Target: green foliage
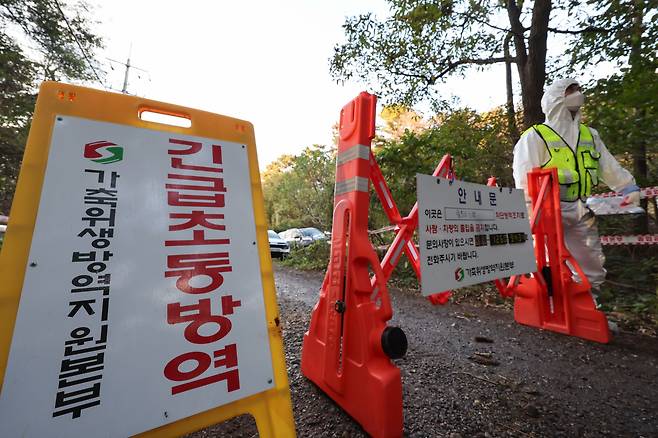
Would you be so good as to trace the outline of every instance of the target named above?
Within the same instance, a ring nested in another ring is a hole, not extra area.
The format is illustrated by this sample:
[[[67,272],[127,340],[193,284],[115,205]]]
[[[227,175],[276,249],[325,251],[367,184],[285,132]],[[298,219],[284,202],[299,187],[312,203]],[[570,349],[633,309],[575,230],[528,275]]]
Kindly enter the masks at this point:
[[[606,258],[605,266],[608,271],[607,278],[608,282],[604,284],[602,294],[602,302],[606,310],[615,311],[630,312],[641,315],[653,314],[658,316],[658,256],[654,246],[605,246],[604,251]],[[618,235],[629,234],[635,220],[633,216],[621,215],[623,216],[602,216],[598,218],[598,227],[600,235]]]
[[[331,228],[332,217],[335,163],[334,149],[316,145],[305,149],[298,155],[294,156],[284,155],[268,166],[263,175],[263,189],[265,200],[265,210],[270,227],[279,231],[295,227],[315,227],[321,230],[327,230]]]
[[[658,61],[647,67],[633,71],[627,69],[623,72],[596,82],[588,94],[588,102],[586,108],[586,116],[593,126],[598,129],[612,154],[628,154],[627,157],[637,160],[645,159],[648,166],[647,173],[635,171],[634,175],[640,187],[658,184],[658,167],[655,162],[658,157],[658,132],[655,127],[658,116],[658,83],[655,71],[658,66]]]
[[[592,28],[607,29],[607,32],[596,32],[584,34],[572,52],[574,65],[585,66],[608,60],[613,61],[618,68],[618,72],[610,77],[598,80],[593,85],[586,111],[594,126],[598,127],[613,153],[630,153],[633,163],[633,173],[639,185],[651,185],[657,182],[655,165],[650,169],[652,160],[658,152],[658,137],[655,126],[658,115],[658,83],[656,73],[658,66],[658,0],[637,1],[599,0],[589,0],[588,4],[592,10],[585,22]]]
[[[601,62],[612,61],[621,67],[630,65],[635,67],[644,60],[649,60],[655,57],[658,50],[658,0],[586,0],[584,8],[580,8],[575,12],[580,15],[581,29],[590,29],[590,32],[581,32],[571,52],[572,57],[570,61],[572,65],[581,67],[595,66]]]
[[[469,109],[457,110],[434,117],[430,128],[418,129],[418,121],[412,118],[408,125],[416,131],[407,130],[400,136],[376,137],[374,153],[399,208],[403,214],[408,213],[416,199],[416,173],[430,174],[439,163],[444,154],[451,154],[455,161],[455,171],[460,179],[485,183],[490,176],[496,176],[502,185],[513,185],[511,167],[512,147],[507,130],[506,116],[502,107],[487,113],[479,113]],[[335,164],[335,157],[333,149],[316,146],[306,149],[298,156],[283,156],[269,166],[263,174],[263,183],[266,211],[271,228],[281,230],[292,227],[315,226],[324,230],[331,229]],[[293,251],[286,264],[307,269],[326,269],[327,255],[314,249],[304,248]],[[373,191],[371,196],[370,229],[376,229],[389,224],[379,201]],[[399,269],[399,277],[404,285],[416,282],[414,272],[402,262]],[[383,235],[376,245],[389,243],[389,236]],[[396,126],[395,132],[400,130],[396,120],[386,120]],[[406,111],[399,112],[406,117]]]
[[[648,57],[636,59],[633,65],[620,69],[619,73],[593,83],[585,113],[592,125],[598,128],[604,140],[612,153],[623,157],[624,164],[631,169],[637,184],[642,187],[658,185],[658,133],[655,128],[658,117],[658,84],[656,72],[658,65],[658,58],[654,55]],[[637,218],[630,228],[634,234],[645,234],[654,230],[658,224],[654,207],[652,222],[649,215]],[[650,212],[648,200],[642,200],[641,207]],[[641,47],[636,46],[635,50],[642,52]]]
[[[34,106],[38,82],[44,80],[80,80],[97,79],[93,55],[94,50],[101,47],[101,39],[93,33],[87,4],[82,1],[66,3],[62,1],[42,0],[4,0],[0,5],[0,213],[8,214],[16,182]]]
[[[416,173],[431,174],[439,163],[444,154],[450,154],[455,161],[455,171],[459,179],[485,184],[490,176],[496,176],[501,185],[513,185],[511,166],[513,146],[509,139],[504,109],[500,108],[487,113],[479,113],[470,109],[460,109],[436,117],[434,126],[419,133],[407,131],[400,139],[377,139],[374,153],[393,195],[402,214],[408,213],[416,199]],[[371,205],[370,228],[378,228],[389,224],[375,196],[373,196]]]
[[[513,186],[511,169],[513,145],[509,139],[505,111],[499,108],[487,113],[478,113],[469,109],[460,109],[435,116],[424,128],[418,128],[415,118],[402,135],[393,135],[385,129],[387,135],[375,138],[373,151],[402,214],[408,213],[416,200],[416,173],[431,173],[445,153],[451,154],[455,161],[455,171],[458,177],[467,181],[486,183],[489,176],[496,176],[502,186]],[[315,224],[322,229],[331,229],[331,210],[333,205],[334,151],[328,148],[313,147],[296,157],[284,156],[270,166],[264,174],[264,188],[268,217],[272,220],[273,212],[278,211],[280,229],[313,223],[302,209],[310,206],[326,215],[326,220]],[[658,259],[652,247],[605,247],[609,281],[603,290],[602,301],[608,310],[637,315],[650,323],[650,312],[658,312],[658,304],[655,291],[658,285]],[[283,261],[285,265],[307,270],[325,270],[328,262],[330,246],[322,241],[309,247],[294,249],[289,258]],[[500,298],[490,285],[482,285],[458,291],[454,299],[500,304]],[[413,269],[403,257],[390,280],[395,287],[416,289],[418,285]],[[633,217],[602,217],[599,224],[601,234],[627,234]],[[369,229],[377,229],[389,224],[375,192],[371,191]],[[612,151],[621,152],[612,145],[629,137],[616,137],[611,124],[608,129],[600,128],[602,135],[609,135]],[[372,237],[374,246],[390,244],[394,233],[385,233]],[[326,190],[314,191],[307,181],[321,181]],[[397,120],[392,120],[395,133],[403,132]],[[593,98],[590,102],[588,115],[592,115],[596,109]],[[623,124],[619,123],[619,133],[623,132]],[[613,117],[615,111],[611,110],[607,117]],[[322,168],[323,173],[311,172]],[[607,105],[616,104],[612,98]],[[272,201],[275,195],[278,206]],[[628,117],[623,113],[616,116]]]
[[[388,0],[390,13],[383,19],[369,13],[347,18],[343,26],[346,39],[335,46],[330,63],[330,73],[338,81],[359,78],[388,102],[409,105],[428,100],[437,109],[445,110],[449,104],[446,99],[450,90],[441,90],[440,86],[449,76],[462,76],[467,69],[485,69],[496,63],[516,64],[524,112],[523,123],[526,127],[544,120],[540,103],[544,81],[567,71],[599,79],[604,70],[596,67],[603,62],[621,67],[630,66],[635,69],[655,58],[658,48],[658,0],[536,0],[531,2],[519,0]],[[509,82],[501,80],[498,86],[507,88],[508,95],[512,97],[512,82],[510,73]]]
[[[281,261],[282,264],[304,270],[326,270],[329,261],[330,251],[331,247],[327,241],[316,241],[310,245],[303,247],[293,247],[289,256]]]
[[[541,88],[548,69],[557,71],[595,65],[603,61],[611,61],[628,64],[632,51],[639,58],[655,55],[658,42],[657,0],[537,0],[532,2],[488,0],[388,0],[390,14],[383,19],[369,13],[347,18],[344,24],[345,41],[335,46],[330,66],[332,75],[338,80],[347,80],[356,77],[371,85],[390,102],[411,105],[424,99],[440,104],[438,85],[451,76],[460,76],[469,68],[483,68],[496,63],[508,62],[517,64],[525,105],[540,105],[526,97],[541,95]],[[545,44],[549,34],[558,36],[560,44]],[[571,47],[566,55],[564,47]],[[501,77],[500,88],[505,86]]]
[[[498,1],[464,1],[442,0],[437,1],[417,0],[389,0],[391,16],[382,21],[370,13],[347,18],[344,26],[346,42],[336,46],[331,63],[331,73],[338,79],[347,79],[356,76],[372,84],[377,84],[390,101],[410,105],[422,98],[435,96],[435,90],[432,86],[448,74],[463,72],[470,63],[463,60],[491,58],[490,54],[501,53],[505,33],[480,23],[487,23],[495,10],[499,10]]]
[[[66,2],[59,0],[4,0],[0,6],[0,20],[4,37],[11,39],[10,35],[20,35],[19,39],[26,39],[29,47],[37,53],[29,57],[35,78],[47,80],[74,79],[98,79],[90,64],[95,60],[86,57],[102,46],[102,39],[91,30],[94,24],[89,18],[90,9],[86,1]],[[31,52],[15,44],[11,52],[17,52],[26,60]]]

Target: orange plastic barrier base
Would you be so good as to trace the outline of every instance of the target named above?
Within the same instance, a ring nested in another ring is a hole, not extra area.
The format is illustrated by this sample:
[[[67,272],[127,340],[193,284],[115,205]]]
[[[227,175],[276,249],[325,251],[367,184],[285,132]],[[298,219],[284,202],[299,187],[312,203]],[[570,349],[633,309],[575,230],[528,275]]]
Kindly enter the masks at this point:
[[[606,317],[603,312],[596,310],[589,288],[584,288],[571,280],[564,285],[568,298],[563,304],[557,298],[554,305],[556,310],[551,314],[547,295],[537,281],[533,278],[523,278],[517,288],[514,306],[515,320],[519,323],[602,343],[608,343],[611,339]]]
[[[500,282],[496,283],[502,295],[509,295],[510,290],[515,295],[514,310],[515,320],[522,324],[578,337],[597,342],[608,343],[611,339],[605,314],[596,309],[591,293],[590,284],[577,262],[572,256],[565,245],[559,197],[559,188],[556,169],[536,169],[528,174],[528,187],[533,207],[531,218],[532,230],[535,241],[535,253],[538,271],[530,276],[512,277],[507,288]],[[571,267],[575,270],[582,282],[575,282]]]
[[[389,359],[403,356],[407,346],[406,338],[400,329],[386,326],[392,315],[385,277],[376,254],[368,238],[369,178],[370,168],[370,144],[374,136],[376,97],[366,93],[362,93],[342,109],[340,120],[340,135],[337,154],[336,184],[330,261],[317,304],[313,310],[309,330],[304,336],[302,354],[302,372],[347,412],[373,437],[400,437],[403,429],[402,404],[402,387],[400,371]],[[370,271],[375,274],[371,284]]]

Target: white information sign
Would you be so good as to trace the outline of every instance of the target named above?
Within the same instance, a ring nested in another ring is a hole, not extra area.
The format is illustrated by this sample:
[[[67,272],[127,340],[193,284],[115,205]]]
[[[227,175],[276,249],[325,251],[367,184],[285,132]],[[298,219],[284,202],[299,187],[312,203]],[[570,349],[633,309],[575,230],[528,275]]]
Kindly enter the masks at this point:
[[[63,116],[55,121],[45,177],[8,364],[0,399],[0,437],[63,437],[128,436],[149,430],[274,387],[252,199],[247,150],[242,144]]]
[[[485,282],[517,274],[536,272],[536,266],[528,217],[522,190],[488,186],[418,174],[417,181],[418,216],[419,220],[418,229],[421,260],[421,293],[426,296],[443,291]]]

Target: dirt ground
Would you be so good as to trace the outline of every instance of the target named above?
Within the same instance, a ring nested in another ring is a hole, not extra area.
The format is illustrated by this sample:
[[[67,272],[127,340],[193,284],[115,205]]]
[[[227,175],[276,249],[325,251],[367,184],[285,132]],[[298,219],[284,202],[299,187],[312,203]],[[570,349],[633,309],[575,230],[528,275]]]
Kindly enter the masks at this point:
[[[394,362],[401,369],[403,382],[404,436],[411,437],[658,437],[658,338],[623,332],[607,346],[518,325],[509,311],[462,304],[434,306],[418,294],[394,290],[390,291],[394,312],[392,323],[404,329],[409,341],[407,356]],[[301,344],[322,279],[322,274],[300,272],[276,265],[275,274],[297,432],[299,437],[367,437],[361,427],[300,373]],[[244,416],[196,433],[193,437],[250,437],[258,435],[253,418]],[[486,356],[494,365],[483,365],[472,360]],[[493,343],[476,342],[476,337],[485,337]]]

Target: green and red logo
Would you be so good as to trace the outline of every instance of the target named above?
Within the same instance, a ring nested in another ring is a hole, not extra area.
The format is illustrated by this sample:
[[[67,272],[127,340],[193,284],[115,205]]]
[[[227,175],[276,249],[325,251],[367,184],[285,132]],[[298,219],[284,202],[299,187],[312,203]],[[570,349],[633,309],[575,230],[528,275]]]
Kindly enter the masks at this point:
[[[454,273],[455,277],[455,280],[459,282],[463,280],[465,275],[464,272],[463,268],[460,267],[456,269]]]
[[[85,145],[84,152],[84,157],[89,159],[94,162],[102,164],[108,164],[117,162],[123,160],[123,147],[107,141],[97,141]]]

